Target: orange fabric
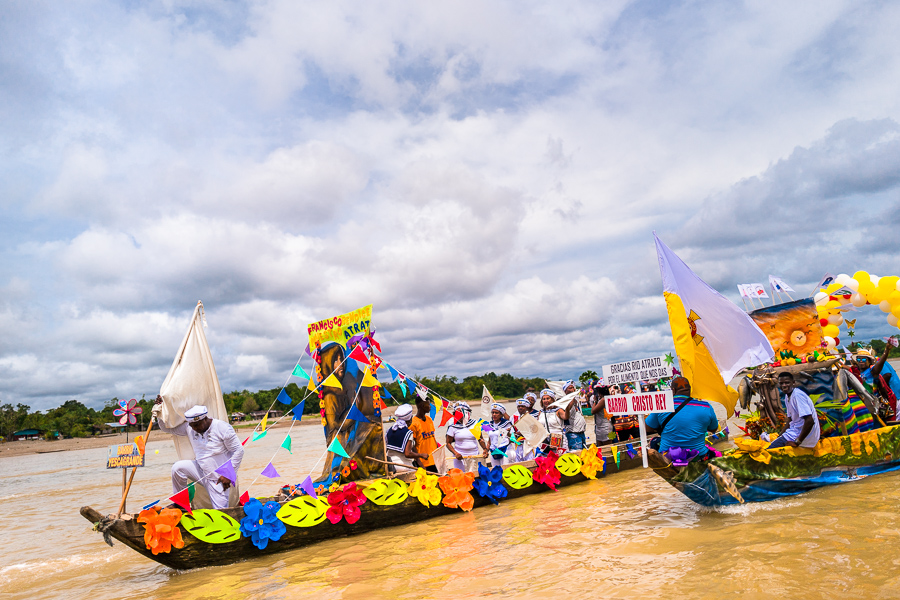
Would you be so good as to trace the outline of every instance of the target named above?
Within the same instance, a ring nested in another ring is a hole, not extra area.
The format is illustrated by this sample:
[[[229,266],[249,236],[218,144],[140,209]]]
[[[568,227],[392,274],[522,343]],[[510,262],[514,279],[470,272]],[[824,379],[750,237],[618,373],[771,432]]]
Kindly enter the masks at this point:
[[[413,434],[416,444],[416,452],[429,455],[427,460],[421,460],[423,467],[431,466],[435,464],[431,455],[438,447],[437,441],[435,435],[435,428],[434,423],[429,415],[425,415],[424,420],[414,417],[409,427]]]

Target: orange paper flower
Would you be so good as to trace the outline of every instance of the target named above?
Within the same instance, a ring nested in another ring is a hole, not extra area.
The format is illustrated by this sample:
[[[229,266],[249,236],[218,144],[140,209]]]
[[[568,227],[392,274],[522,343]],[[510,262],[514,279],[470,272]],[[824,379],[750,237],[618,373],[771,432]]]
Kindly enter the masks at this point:
[[[160,511],[155,507],[140,512],[137,521],[145,524],[145,532],[144,539],[146,547],[151,550],[154,555],[171,552],[172,547],[179,549],[185,545],[178,524],[182,516],[181,509],[164,509]]]
[[[448,475],[439,478],[438,482],[441,489],[444,493],[443,503],[445,507],[454,508],[460,508],[461,510],[468,511],[474,507],[474,497],[469,493],[473,488],[473,483],[475,478],[475,474],[470,472],[463,473],[460,469],[449,469]]]

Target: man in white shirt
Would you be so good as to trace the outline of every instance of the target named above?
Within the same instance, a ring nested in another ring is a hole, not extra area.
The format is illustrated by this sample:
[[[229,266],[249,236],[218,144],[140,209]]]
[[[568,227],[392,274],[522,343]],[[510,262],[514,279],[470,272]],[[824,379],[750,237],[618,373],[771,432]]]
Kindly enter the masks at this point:
[[[770,444],[769,449],[786,446],[793,447],[814,448],[820,439],[820,428],[815,408],[811,399],[803,390],[796,388],[793,374],[783,371],[779,376],[779,388],[785,396],[785,400],[789,422],[779,437]]]
[[[229,507],[229,488],[237,482],[223,475],[218,475],[215,471],[227,461],[231,461],[235,475],[243,458],[243,448],[232,427],[223,421],[210,418],[206,406],[195,406],[184,413],[185,421],[174,427],[168,427],[157,414],[162,403],[162,398],[157,398],[153,413],[157,415],[159,428],[164,432],[188,437],[195,455],[195,460],[181,460],[174,463],[172,469],[172,476],[173,493],[177,493],[187,487],[190,481],[197,482],[207,490],[214,509],[220,509]]]

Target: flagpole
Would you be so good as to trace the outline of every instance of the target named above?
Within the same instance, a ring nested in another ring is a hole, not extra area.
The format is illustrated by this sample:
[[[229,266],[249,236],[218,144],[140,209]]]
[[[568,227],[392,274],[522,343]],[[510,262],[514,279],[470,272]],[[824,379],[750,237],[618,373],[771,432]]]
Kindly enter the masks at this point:
[[[648,468],[647,433],[643,414],[639,414],[638,417],[639,429],[641,444],[641,451],[643,464],[643,468]]]

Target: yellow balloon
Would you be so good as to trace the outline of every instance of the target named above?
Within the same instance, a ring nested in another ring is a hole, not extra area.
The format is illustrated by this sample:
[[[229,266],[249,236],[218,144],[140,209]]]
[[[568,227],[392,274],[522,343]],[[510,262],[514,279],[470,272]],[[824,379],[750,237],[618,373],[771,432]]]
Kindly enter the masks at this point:
[[[870,296],[874,293],[877,288],[870,282],[866,282],[860,283],[859,292],[868,299],[870,299]]]
[[[900,303],[892,305],[891,312],[894,316],[899,317],[900,317]]]
[[[841,284],[835,282],[835,283],[830,284],[825,290],[826,294],[831,294],[842,287]]]
[[[841,304],[840,302],[834,300],[830,300],[825,306],[826,310],[830,311],[828,312],[833,312],[840,308]]]
[[[824,335],[829,337],[836,338],[839,336],[840,331],[838,326],[830,324],[825,326],[822,330]]]
[[[883,277],[879,280],[878,287],[882,289],[887,293],[896,290],[896,286],[898,281],[900,281],[900,277],[894,276],[886,276],[888,277]]]
[[[853,279],[857,280],[861,285],[865,283],[870,281],[870,276],[868,272],[862,271],[858,271],[853,275]]]

